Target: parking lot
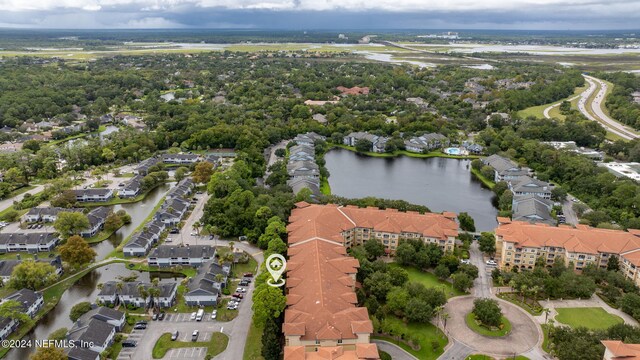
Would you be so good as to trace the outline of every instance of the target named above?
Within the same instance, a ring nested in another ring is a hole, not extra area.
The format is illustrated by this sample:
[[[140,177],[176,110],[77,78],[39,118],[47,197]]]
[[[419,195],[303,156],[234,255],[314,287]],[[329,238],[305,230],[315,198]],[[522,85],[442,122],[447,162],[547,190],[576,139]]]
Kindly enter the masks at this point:
[[[210,319],[210,313],[206,314],[202,321],[198,322],[194,320],[189,320],[191,313],[170,314],[162,321],[149,321],[147,329],[143,330],[133,330],[127,339],[137,341],[137,347],[127,348],[123,347],[118,357],[118,360],[126,360],[130,359],[143,360],[152,359],[152,350],[156,342],[161,335],[165,333],[171,333],[176,330],[179,332],[178,341],[191,342],[191,337],[194,330],[199,330],[198,342],[205,342],[210,341],[214,332],[222,332],[229,336],[230,332],[233,327],[233,321],[228,323],[215,321]],[[173,349],[167,352],[164,359],[204,359],[206,352],[206,348],[199,348],[187,348]]]
[[[206,354],[207,348],[198,347],[196,348],[187,348],[173,349],[169,350],[163,359],[193,359],[195,360],[200,359],[204,359]]]

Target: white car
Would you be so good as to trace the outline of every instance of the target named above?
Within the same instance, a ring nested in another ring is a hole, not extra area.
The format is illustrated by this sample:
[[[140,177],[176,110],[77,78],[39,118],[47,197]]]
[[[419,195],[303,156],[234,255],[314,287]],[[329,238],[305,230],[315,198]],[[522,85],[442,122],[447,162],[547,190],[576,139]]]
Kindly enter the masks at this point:
[[[191,236],[197,236],[197,233],[195,232],[191,232]]]
[[[237,293],[246,293],[246,289],[241,287],[238,287],[236,290]]]
[[[461,259],[460,262],[462,264],[470,264],[470,260],[468,259]]]
[[[193,312],[190,317],[190,320],[195,320],[196,318],[197,313],[195,312]]]
[[[211,315],[211,319],[213,320],[217,318],[217,310],[213,310]]]
[[[497,263],[493,260],[487,260],[486,263],[486,265],[493,266],[497,266]]]

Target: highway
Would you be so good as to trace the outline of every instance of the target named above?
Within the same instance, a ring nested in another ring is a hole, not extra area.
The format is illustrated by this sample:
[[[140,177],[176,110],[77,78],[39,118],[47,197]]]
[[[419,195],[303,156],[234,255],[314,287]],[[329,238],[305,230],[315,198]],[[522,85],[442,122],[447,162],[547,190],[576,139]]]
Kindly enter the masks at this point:
[[[640,137],[624,125],[612,119],[603,112],[602,107],[602,101],[604,100],[608,85],[601,80],[587,75],[583,75],[589,86],[581,95],[578,105],[579,111],[590,120],[596,121],[600,122],[607,131],[627,140],[631,140]],[[597,91],[598,90],[592,102],[588,103],[589,98]],[[587,109],[590,108],[593,112],[593,116]]]

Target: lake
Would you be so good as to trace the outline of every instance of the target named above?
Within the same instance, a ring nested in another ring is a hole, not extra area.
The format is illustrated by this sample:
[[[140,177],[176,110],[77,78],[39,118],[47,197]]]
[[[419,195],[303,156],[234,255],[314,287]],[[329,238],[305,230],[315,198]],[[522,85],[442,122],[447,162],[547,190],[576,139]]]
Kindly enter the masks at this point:
[[[330,173],[329,182],[333,195],[351,198],[360,198],[370,196],[389,199],[404,200],[415,204],[427,206],[433,212],[451,211],[456,213],[467,212],[473,217],[478,231],[492,231],[497,225],[496,217],[499,211],[493,204],[494,194],[470,173],[470,160],[443,158],[415,158],[404,156],[393,158],[379,158],[366,156],[344,149],[334,149],[325,154],[326,166]]]

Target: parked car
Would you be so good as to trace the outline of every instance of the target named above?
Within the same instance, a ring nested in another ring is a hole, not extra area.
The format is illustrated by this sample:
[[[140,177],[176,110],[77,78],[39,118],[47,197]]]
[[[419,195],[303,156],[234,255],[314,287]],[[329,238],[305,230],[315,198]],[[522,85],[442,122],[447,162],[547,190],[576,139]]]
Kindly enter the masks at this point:
[[[239,287],[236,289],[236,293],[246,293],[246,289],[241,287]]]
[[[243,277],[249,278],[252,278],[253,277],[253,273],[249,272],[245,273],[244,272]]]
[[[192,339],[190,339],[194,342],[197,341],[199,334],[199,330],[194,330],[194,332],[192,334]]]
[[[136,347],[137,345],[137,341],[133,340],[126,340],[122,342],[122,346],[123,348],[130,347]]]
[[[491,266],[497,266],[497,264],[495,260],[487,260],[486,263],[486,265]]]
[[[158,316],[158,320],[162,320],[164,319],[166,314],[164,313],[166,312],[160,312]]]
[[[237,303],[230,303],[227,305],[227,309],[230,310],[237,310],[238,306]]]
[[[172,341],[178,340],[177,339],[179,335],[179,331],[177,330],[176,330],[172,333],[171,338]]]
[[[243,298],[243,294],[239,293],[235,293],[231,296],[235,298],[241,299]]]
[[[253,282],[252,281],[252,279],[250,278],[244,277],[241,281],[249,283]]]
[[[174,229],[173,227],[170,231],[171,234],[177,234],[179,233],[179,229],[174,227]]]
[[[248,286],[249,284],[249,282],[243,280],[241,281],[240,281],[238,285],[241,286]]]
[[[189,235],[193,236],[197,236],[197,233],[195,232],[191,232],[191,234]]]
[[[147,321],[143,320],[136,322],[136,325],[140,324],[147,325],[148,323]]]
[[[136,324],[134,327],[135,330],[143,330],[147,328],[147,324],[146,323],[144,324]]]
[[[461,259],[460,262],[462,264],[470,264],[470,260],[468,259]]]
[[[195,320],[197,315],[197,313],[195,312],[193,312],[190,317],[190,320]]]
[[[118,185],[119,187],[123,187],[126,185],[123,183],[119,183]]]
[[[213,310],[211,315],[211,319],[214,320],[217,318],[217,310]]]

